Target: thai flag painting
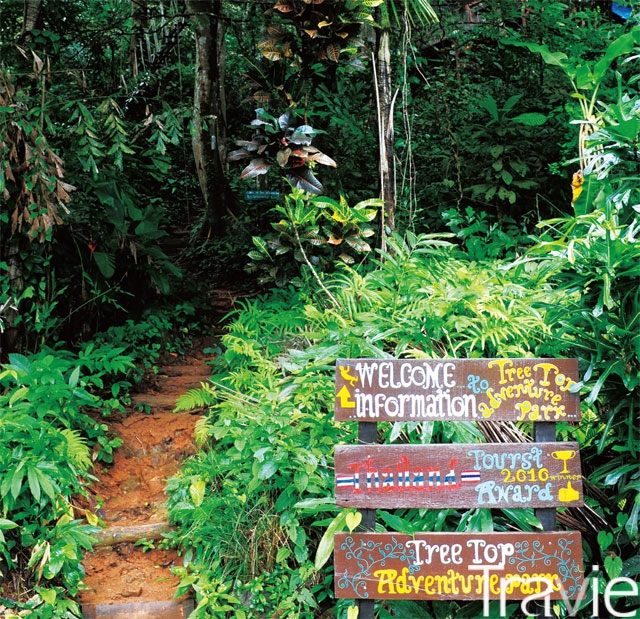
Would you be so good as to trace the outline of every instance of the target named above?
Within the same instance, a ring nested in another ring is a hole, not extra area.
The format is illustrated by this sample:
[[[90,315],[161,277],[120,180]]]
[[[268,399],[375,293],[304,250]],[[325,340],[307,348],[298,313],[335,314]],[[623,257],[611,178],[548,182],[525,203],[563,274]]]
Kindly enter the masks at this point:
[[[461,483],[476,483],[481,481],[481,472],[478,470],[463,470],[460,475]]]
[[[350,475],[346,474],[336,474],[336,488],[352,488],[356,491],[360,490],[359,489],[359,475],[357,474]]]

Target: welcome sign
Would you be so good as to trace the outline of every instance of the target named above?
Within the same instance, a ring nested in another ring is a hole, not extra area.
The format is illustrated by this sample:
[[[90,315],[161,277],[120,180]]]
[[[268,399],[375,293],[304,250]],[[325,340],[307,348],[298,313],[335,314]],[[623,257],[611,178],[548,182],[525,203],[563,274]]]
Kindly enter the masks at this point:
[[[375,599],[424,600],[484,600],[484,616],[489,616],[489,599],[500,599],[500,616],[506,616],[506,599],[520,599],[523,612],[528,613],[528,602],[544,599],[546,615],[550,615],[550,599],[562,599],[569,607],[569,600],[585,598],[581,535],[577,532],[555,532],[548,516],[555,508],[583,505],[580,456],[577,442],[555,442],[555,422],[580,420],[577,359],[491,359],[339,359],[336,363],[335,419],[359,421],[360,444],[335,446],[335,493],[337,506],[367,510],[405,508],[536,508],[545,532],[464,533],[417,532],[413,534],[360,532],[334,535],[335,597],[356,599],[364,619],[373,619]],[[550,422],[535,433],[546,440],[532,443],[501,443],[402,445],[377,445],[374,424],[380,421],[499,421]]]
[[[335,419],[340,420],[356,420],[362,422],[393,421],[469,421],[504,420],[541,422],[548,421],[574,421],[580,419],[579,396],[571,389],[577,383],[578,367],[575,359],[340,359],[336,363]]]

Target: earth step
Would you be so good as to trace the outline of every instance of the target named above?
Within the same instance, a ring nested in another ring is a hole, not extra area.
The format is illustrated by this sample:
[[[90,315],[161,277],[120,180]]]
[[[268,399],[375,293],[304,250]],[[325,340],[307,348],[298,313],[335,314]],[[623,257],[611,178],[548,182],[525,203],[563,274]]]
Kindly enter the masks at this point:
[[[145,405],[152,409],[170,410],[171,411],[175,409],[178,396],[174,395],[168,395],[161,393],[148,393],[144,394],[137,394],[132,397],[132,401],[137,405]]]
[[[160,368],[158,376],[162,379],[163,375],[168,377],[185,376],[192,376],[207,379],[211,376],[211,371],[209,367],[205,365],[174,365]]]
[[[191,598],[181,600],[154,602],[121,603],[115,604],[87,604],[82,606],[82,611],[85,619],[186,619],[194,609],[194,604]]]
[[[97,541],[93,544],[96,547],[108,546],[123,543],[134,543],[140,540],[153,540],[162,539],[165,534],[170,532],[174,529],[167,521],[140,525],[134,525],[123,527],[114,526],[103,529],[94,535]]]
[[[210,367],[201,363],[194,365],[179,365],[163,367],[155,377],[157,391],[134,394],[132,398],[135,405],[145,405],[153,409],[174,410],[179,393],[183,394],[192,389],[197,389],[201,387],[201,383],[207,383],[211,375]]]

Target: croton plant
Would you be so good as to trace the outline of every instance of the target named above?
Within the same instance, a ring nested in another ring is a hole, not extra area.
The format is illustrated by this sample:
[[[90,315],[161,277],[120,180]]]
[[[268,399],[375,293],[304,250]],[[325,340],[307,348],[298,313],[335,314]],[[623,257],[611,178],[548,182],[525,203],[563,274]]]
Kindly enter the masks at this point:
[[[228,161],[237,161],[250,158],[249,164],[242,170],[240,178],[244,180],[253,178],[266,173],[276,164],[282,169],[282,173],[293,187],[315,194],[321,194],[324,188],[312,171],[313,165],[318,164],[336,167],[336,162],[311,144],[318,132],[309,125],[292,126],[293,115],[291,109],[276,118],[260,107],[256,112],[256,118],[251,122],[254,132],[250,140],[237,140],[236,145],[242,147],[228,154]]]
[[[260,42],[258,47],[263,55],[270,60],[277,61],[284,59],[291,59],[292,63],[299,68],[307,62],[328,61],[337,62],[341,52],[345,50],[355,51],[363,45],[359,35],[362,25],[366,23],[373,24],[372,8],[381,4],[382,0],[279,0],[266,13],[273,17],[265,38]]]

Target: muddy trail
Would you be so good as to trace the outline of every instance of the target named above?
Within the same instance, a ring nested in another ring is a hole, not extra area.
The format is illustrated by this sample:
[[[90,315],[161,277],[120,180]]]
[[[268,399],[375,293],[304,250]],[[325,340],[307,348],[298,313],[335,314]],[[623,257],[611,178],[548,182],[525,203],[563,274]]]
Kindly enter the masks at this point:
[[[173,413],[178,397],[207,380],[211,372],[207,362],[212,357],[202,352],[215,343],[202,338],[186,354],[163,365],[145,383],[145,391],[133,396],[134,404],[126,415],[108,420],[112,433],[122,439],[123,445],[114,451],[113,464],[98,468],[94,474],[100,479],[90,488],[96,500],[95,509],[106,525],[92,554],[86,554],[83,563],[86,571],[85,584],[90,588],[79,595],[85,619],[178,619],[188,616],[194,605],[189,598],[174,599],[179,579],[171,573],[171,567],[183,561],[174,550],[163,549],[159,543],[169,527],[164,504],[166,499],[164,491],[167,479],[177,472],[182,461],[194,452],[194,426],[199,414]]]

